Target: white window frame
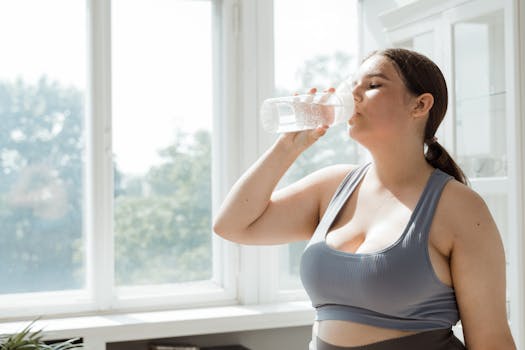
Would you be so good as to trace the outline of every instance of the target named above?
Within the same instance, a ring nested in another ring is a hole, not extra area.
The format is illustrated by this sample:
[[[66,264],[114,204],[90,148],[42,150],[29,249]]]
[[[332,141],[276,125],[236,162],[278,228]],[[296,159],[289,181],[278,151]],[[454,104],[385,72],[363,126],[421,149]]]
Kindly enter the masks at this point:
[[[250,120],[244,118],[242,122],[246,124],[248,129],[243,130],[245,135],[251,135],[257,142],[252,145],[244,144],[245,155],[241,162],[244,170],[271,146],[276,137],[263,130],[258,119],[258,108],[265,99],[273,96],[275,87],[274,46],[274,1],[242,0],[243,16],[243,41],[241,45],[243,52],[243,61],[247,63],[243,72],[243,91],[248,95],[242,96],[245,103],[241,115],[254,117]],[[241,280],[246,281],[251,278],[248,274],[258,275],[258,292],[252,290],[246,291],[247,295],[246,299],[241,299],[248,302],[269,303],[292,302],[309,302],[308,296],[303,288],[284,290],[280,288],[280,252],[281,246],[272,246],[250,247],[243,246],[240,251],[243,257],[242,266],[252,266],[243,270],[246,274],[241,274]],[[355,8],[357,12],[358,24],[362,23],[361,1],[355,0]],[[355,33],[355,39],[359,40],[359,33]],[[356,54],[360,55],[359,46]],[[248,23],[248,19],[253,19]]]
[[[0,301],[0,322],[20,318],[28,318],[40,316],[75,315],[97,312],[147,311],[188,307],[224,305],[237,303],[237,276],[239,248],[214,236],[212,240],[213,250],[213,278],[209,281],[147,287],[115,287],[114,281],[113,202],[113,176],[111,108],[111,0],[86,0],[87,30],[87,75],[85,118],[85,153],[86,164],[84,170],[84,232],[86,272],[85,288],[81,290],[35,293],[22,293],[3,295]],[[219,137],[212,137],[212,211],[216,210],[221,197],[238,173],[239,145],[236,141],[241,132],[238,128],[239,59],[240,17],[240,0],[209,0],[213,8],[212,24],[213,32],[214,111],[213,129]]]
[[[94,169],[105,169],[97,173],[105,173],[103,182],[94,178],[94,186],[104,186],[94,193],[101,193],[104,197],[101,201],[112,204],[106,209],[101,202],[95,208],[106,211],[99,214],[99,221],[93,218],[93,222],[103,222],[104,229],[95,233],[96,241],[104,246],[96,246],[96,251],[105,250],[106,261],[96,259],[94,253],[90,256],[92,261],[99,264],[89,276],[93,286],[93,293],[99,309],[134,310],[145,310],[218,305],[232,303],[236,300],[235,273],[237,262],[235,248],[214,236],[212,240],[213,260],[213,277],[211,281],[206,281],[159,286],[154,285],[155,293],[149,286],[125,287],[115,287],[113,283],[112,267],[106,276],[98,274],[107,266],[113,266],[113,215],[112,211],[113,193],[111,146],[111,114],[111,42],[111,2],[103,0],[91,0],[93,6],[90,33],[94,33],[91,49],[93,66],[91,70],[94,89],[92,93],[94,97],[93,108],[100,103],[100,114],[93,113],[94,119],[100,117],[99,125],[94,126],[93,145],[105,144],[105,159],[93,159]],[[236,10],[237,4],[232,0],[211,1],[213,9],[212,23],[213,33],[213,51],[215,55],[213,63],[214,81],[214,104],[213,129],[218,137],[212,137],[212,174],[219,174],[212,177],[212,208],[216,208],[216,200],[223,182],[232,176],[226,172],[230,169],[235,169],[235,147],[230,143],[220,141],[235,139],[237,110],[234,102],[238,93],[236,68],[238,59],[238,20]],[[96,91],[104,91],[106,96],[96,96]],[[102,143],[97,137],[101,135],[105,138]],[[99,150],[96,154],[100,157],[104,153]]]
[[[85,197],[86,290],[18,295],[0,302],[0,322],[43,315],[50,316],[75,316],[132,312],[144,312],[235,305],[276,304],[280,310],[283,302],[299,305],[300,313],[311,311],[306,293],[303,289],[279,291],[279,246],[248,246],[231,243],[213,234],[213,281],[160,286],[154,285],[155,293],[149,287],[116,287],[114,282],[113,201],[113,176],[111,107],[111,0],[86,0],[87,15],[88,83],[86,94],[86,140]],[[217,53],[213,63],[214,79],[214,109],[213,130],[216,137],[212,137],[212,212],[216,213],[222,201],[236,180],[271,144],[276,137],[263,131],[258,120],[258,105],[274,93],[274,48],[273,1],[241,0],[210,0],[214,8],[213,25],[213,52]]]

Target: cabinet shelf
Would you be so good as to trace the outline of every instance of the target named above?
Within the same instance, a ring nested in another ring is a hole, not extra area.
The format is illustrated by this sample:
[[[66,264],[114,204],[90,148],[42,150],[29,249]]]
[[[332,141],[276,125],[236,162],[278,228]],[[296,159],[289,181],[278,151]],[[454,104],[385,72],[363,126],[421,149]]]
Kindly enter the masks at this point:
[[[456,104],[460,104],[464,102],[469,102],[477,100],[481,100],[490,98],[499,97],[504,97],[506,93],[505,89],[502,91],[492,92],[492,93],[480,95],[472,96],[470,96],[463,98],[456,99]]]

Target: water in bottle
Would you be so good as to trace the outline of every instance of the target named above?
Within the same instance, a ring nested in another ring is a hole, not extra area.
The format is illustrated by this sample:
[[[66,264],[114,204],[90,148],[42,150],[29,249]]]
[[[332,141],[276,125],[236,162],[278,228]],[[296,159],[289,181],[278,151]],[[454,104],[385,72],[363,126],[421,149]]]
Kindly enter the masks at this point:
[[[321,93],[271,98],[264,101],[261,106],[260,113],[261,123],[264,130],[273,133],[282,133],[313,129],[321,125],[327,125],[331,126],[348,120],[353,111],[354,103],[350,82],[346,80],[338,86],[334,93]]]

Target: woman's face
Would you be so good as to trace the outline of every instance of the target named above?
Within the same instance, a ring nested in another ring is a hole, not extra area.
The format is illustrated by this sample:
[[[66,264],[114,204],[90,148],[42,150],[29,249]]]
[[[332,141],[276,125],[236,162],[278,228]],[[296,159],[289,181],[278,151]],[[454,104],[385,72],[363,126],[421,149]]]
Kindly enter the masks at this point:
[[[376,55],[369,58],[361,65],[354,78],[352,91],[355,103],[354,112],[348,122],[350,127],[350,136],[365,146],[371,146],[378,141],[385,144],[405,139],[414,133],[414,127],[410,121],[410,111],[415,99],[408,91],[394,64],[387,57]]]

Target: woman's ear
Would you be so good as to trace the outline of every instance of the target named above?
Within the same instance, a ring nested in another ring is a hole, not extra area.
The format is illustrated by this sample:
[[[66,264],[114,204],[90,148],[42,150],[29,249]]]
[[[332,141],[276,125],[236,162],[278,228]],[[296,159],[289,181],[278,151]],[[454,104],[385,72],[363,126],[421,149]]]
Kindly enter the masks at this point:
[[[423,93],[415,98],[415,104],[412,111],[412,116],[416,118],[424,117],[424,116],[428,115],[429,112],[433,105],[434,101],[433,95],[429,93]]]

